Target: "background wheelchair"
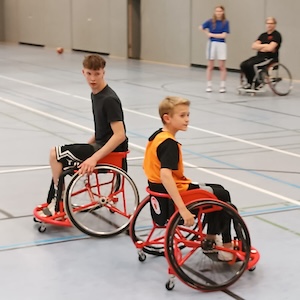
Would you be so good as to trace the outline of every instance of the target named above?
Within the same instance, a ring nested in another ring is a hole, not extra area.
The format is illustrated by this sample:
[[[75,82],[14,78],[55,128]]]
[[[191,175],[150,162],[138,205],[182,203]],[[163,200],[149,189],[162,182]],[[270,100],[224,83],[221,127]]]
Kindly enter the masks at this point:
[[[129,229],[131,238],[138,250],[138,257],[140,261],[146,261],[146,254],[150,254],[158,256],[165,256],[168,263],[168,271],[170,276],[165,285],[166,289],[171,290],[175,287],[175,276],[187,285],[195,289],[203,291],[208,291],[223,290],[238,280],[245,270],[253,271],[255,268],[260,256],[258,251],[251,246],[250,236],[247,228],[243,220],[236,210],[230,205],[219,200],[212,194],[204,190],[197,189],[187,191],[181,194],[184,201],[187,205],[187,207],[195,216],[195,223],[193,227],[189,227],[183,226],[183,220],[178,211],[175,211],[165,225],[161,220],[157,220],[160,224],[153,220],[151,214],[151,201],[155,204],[157,199],[162,205],[163,209],[167,209],[172,213],[172,207],[167,207],[174,204],[169,195],[153,192],[147,189],[148,195],[138,206],[132,218]],[[231,233],[234,238],[232,241],[233,248],[229,249],[214,243],[212,250],[204,247],[207,227],[205,216],[210,213],[228,214],[231,218]],[[217,251],[225,251],[233,253],[233,260],[225,262],[218,260]]]
[[[240,78],[240,86],[238,89],[238,94],[246,93],[250,93],[253,97],[257,93],[265,92],[264,85],[268,85],[273,92],[277,95],[282,96],[288,95],[292,89],[292,77],[290,72],[287,67],[280,63],[276,62],[277,63],[272,63],[266,67],[257,69],[252,85],[250,89],[246,89],[242,88],[247,83],[245,77],[243,73],[241,73]],[[259,89],[255,89],[255,85],[259,84]]]
[[[62,226],[74,226],[84,233],[95,237],[112,236],[120,233],[128,229],[129,223],[134,211],[139,203],[139,194],[136,185],[126,172],[122,168],[122,164],[127,155],[127,152],[113,152],[99,161],[91,175],[79,175],[76,168],[64,171],[59,181],[58,198],[63,200],[57,202],[56,213],[52,216],[47,216],[43,217],[38,213],[49,204],[47,202],[36,207],[33,212],[34,216],[34,221],[40,223],[38,230],[43,233],[46,229],[46,224]],[[66,179],[69,174],[71,178],[68,183]],[[52,193],[54,191],[52,186]]]

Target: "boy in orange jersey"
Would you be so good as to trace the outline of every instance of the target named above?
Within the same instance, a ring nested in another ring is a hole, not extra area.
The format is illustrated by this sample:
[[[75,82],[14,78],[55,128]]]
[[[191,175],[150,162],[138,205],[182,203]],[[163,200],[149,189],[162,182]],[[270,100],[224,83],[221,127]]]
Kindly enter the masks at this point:
[[[189,123],[189,111],[190,101],[180,97],[167,97],[161,101],[159,108],[159,113],[163,124],[163,128],[159,129],[150,136],[146,149],[143,165],[144,170],[147,177],[150,190],[162,193],[168,193],[172,199],[184,221],[184,226],[192,226],[194,223],[194,216],[186,207],[184,202],[181,197],[180,192],[192,189],[204,189],[215,194],[217,198],[225,202],[230,202],[230,193],[220,185],[216,184],[205,184],[200,186],[184,176],[184,172],[182,156],[181,144],[176,140],[175,136],[178,131],[186,131]],[[212,248],[213,243],[217,243],[217,236],[220,232],[220,223],[222,222],[224,229],[222,233],[223,243],[223,247],[232,248],[230,228],[231,219],[227,218],[220,220],[216,217],[216,213],[207,214],[208,226],[206,243],[208,250]],[[155,210],[159,215],[160,220],[162,215],[166,222],[172,214],[172,210],[165,211],[163,202],[158,202],[153,205],[151,213],[155,215]],[[230,261],[232,258],[232,254],[224,251],[219,251],[218,258],[223,261]],[[162,205],[162,209],[157,210],[157,205]]]

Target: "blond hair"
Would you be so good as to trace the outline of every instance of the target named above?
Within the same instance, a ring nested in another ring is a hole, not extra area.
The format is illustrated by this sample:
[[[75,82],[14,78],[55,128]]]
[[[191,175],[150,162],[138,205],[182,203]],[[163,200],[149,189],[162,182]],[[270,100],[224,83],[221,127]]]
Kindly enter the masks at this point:
[[[189,106],[190,105],[190,101],[187,99],[181,97],[173,96],[167,96],[160,102],[159,107],[159,115],[164,125],[165,123],[163,116],[166,114],[168,114],[172,116],[174,111],[174,108],[179,105],[185,105]]]
[[[275,17],[267,17],[266,19],[266,23],[268,20],[274,22],[272,23],[277,24],[277,19],[276,21]]]

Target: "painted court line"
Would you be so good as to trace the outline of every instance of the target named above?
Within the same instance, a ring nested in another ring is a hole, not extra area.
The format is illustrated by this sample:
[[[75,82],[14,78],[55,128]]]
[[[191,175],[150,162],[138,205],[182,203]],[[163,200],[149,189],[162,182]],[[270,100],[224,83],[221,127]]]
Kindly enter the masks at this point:
[[[83,234],[78,235],[52,238],[39,240],[20,243],[3,245],[0,245],[0,251],[5,251],[23,248],[31,247],[36,246],[40,246],[49,244],[53,244],[63,242],[68,242],[68,241],[84,239],[90,238],[90,236]],[[249,212],[240,212],[240,214],[244,219],[245,217],[258,216],[268,214],[278,213],[283,212],[295,210],[299,210],[300,209],[299,205],[295,205],[297,206],[282,207],[260,210]],[[139,228],[141,229],[141,230],[149,227],[147,226]]]
[[[49,166],[41,166],[37,167],[31,167],[15,169],[4,170],[0,170],[0,174],[14,173],[23,172],[34,171],[48,169],[51,167]],[[127,158],[127,162],[128,161],[140,160],[144,158],[142,157],[130,157],[132,158]]]
[[[209,130],[189,125],[189,128],[194,130],[203,132],[212,135],[218,136],[227,139],[246,144],[253,146],[271,151],[276,152],[283,154],[300,158],[300,154],[295,153],[268,146],[261,144],[234,137]],[[89,101],[90,103],[90,99],[85,97],[80,96],[69,93],[63,92],[59,90],[50,88],[25,81],[16,79],[9,77],[1,75],[0,74],[0,78],[20,83],[26,85],[46,90],[68,96],[80,99],[85,101]],[[159,117],[129,109],[123,107],[124,111],[143,116],[149,118],[160,120],[160,118]],[[5,100],[2,97],[1,100]]]
[[[235,183],[271,196],[297,205],[300,205],[299,201],[284,196],[258,187],[236,179],[228,176],[222,175],[213,171],[208,170],[189,163],[184,162],[184,165],[194,168],[198,170],[215,176]],[[0,100],[11,105],[24,109],[43,116],[47,118],[56,120],[57,121],[68,125],[72,127],[75,127],[88,132],[93,132],[93,130],[89,128],[75,123],[70,121],[66,120],[60,118],[44,112],[38,110],[16,102],[11,100],[0,97]],[[133,147],[140,150],[145,150],[145,148],[136,144],[130,143],[128,144]]]

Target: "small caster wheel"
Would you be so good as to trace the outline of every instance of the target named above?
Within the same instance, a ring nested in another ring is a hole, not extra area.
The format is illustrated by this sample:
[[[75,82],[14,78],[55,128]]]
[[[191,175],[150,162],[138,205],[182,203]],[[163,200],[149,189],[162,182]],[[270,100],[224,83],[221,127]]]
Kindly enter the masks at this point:
[[[33,217],[33,221],[37,223],[41,223],[42,222],[35,217]]]
[[[256,266],[255,266],[251,268],[250,267],[249,271],[252,272],[256,269]]]
[[[42,233],[46,231],[46,226],[42,225],[38,228],[38,231]]]
[[[144,262],[146,260],[146,256],[144,252],[142,252],[138,254],[138,258],[140,262]]]
[[[171,291],[172,290],[173,290],[175,285],[174,282],[169,280],[166,284],[165,286],[167,290]]]

